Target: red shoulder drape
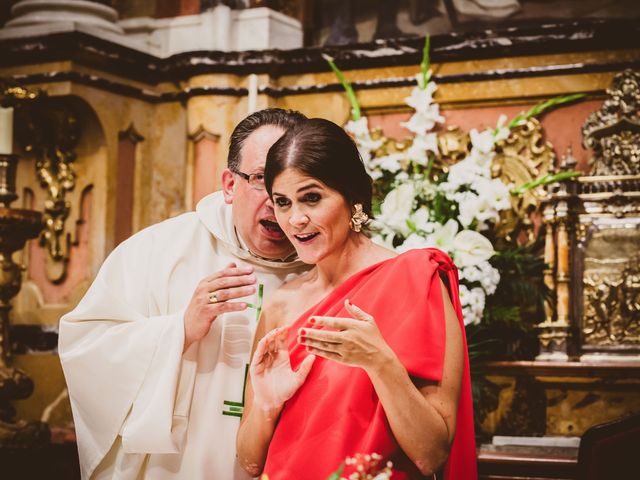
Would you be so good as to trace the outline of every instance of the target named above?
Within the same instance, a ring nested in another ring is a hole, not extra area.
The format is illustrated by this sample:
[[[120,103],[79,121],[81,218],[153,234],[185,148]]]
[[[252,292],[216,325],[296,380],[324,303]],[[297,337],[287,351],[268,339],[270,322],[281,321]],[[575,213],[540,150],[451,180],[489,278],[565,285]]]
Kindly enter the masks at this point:
[[[285,405],[270,445],[264,470],[271,480],[312,479],[325,480],[349,455],[377,453],[394,464],[393,480],[423,478],[417,469],[401,450],[392,433],[381,404],[367,374],[362,370],[318,357],[305,383]],[[411,251],[369,267],[355,274],[319,303],[303,314],[290,328],[289,345],[292,367],[296,370],[307,353],[296,341],[298,327],[310,326],[308,319],[313,315],[351,317],[344,309],[344,300],[348,299],[374,317],[383,336],[411,376],[439,382],[442,377],[445,343],[445,326],[439,272],[443,272],[448,278],[454,307],[457,313],[464,338],[464,326],[459,298],[457,271],[449,256],[436,249],[420,249]],[[445,470],[446,480],[477,480],[469,365],[465,340],[465,353],[463,378],[458,409],[456,435]]]

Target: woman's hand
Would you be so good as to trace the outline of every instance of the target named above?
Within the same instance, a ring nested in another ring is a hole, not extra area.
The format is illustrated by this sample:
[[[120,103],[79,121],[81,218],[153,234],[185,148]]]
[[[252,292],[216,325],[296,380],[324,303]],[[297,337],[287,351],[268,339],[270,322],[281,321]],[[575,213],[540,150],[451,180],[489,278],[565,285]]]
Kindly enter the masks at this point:
[[[328,317],[319,316],[313,317],[309,320],[316,325],[332,328],[338,331],[323,330],[312,328],[301,328],[298,332],[298,342],[306,347],[311,352],[319,356],[348,365],[361,367],[367,371],[374,369],[396,357],[383,338],[372,316],[351,303],[347,299],[344,303],[346,309],[354,318]]]
[[[280,327],[271,331],[261,339],[256,348],[250,367],[251,381],[253,392],[253,404],[264,411],[279,411],[284,403],[295,394],[298,389],[304,382],[313,365],[314,355],[307,356],[302,362],[298,370],[294,372],[291,367],[289,354],[286,343],[287,333],[287,327]]]

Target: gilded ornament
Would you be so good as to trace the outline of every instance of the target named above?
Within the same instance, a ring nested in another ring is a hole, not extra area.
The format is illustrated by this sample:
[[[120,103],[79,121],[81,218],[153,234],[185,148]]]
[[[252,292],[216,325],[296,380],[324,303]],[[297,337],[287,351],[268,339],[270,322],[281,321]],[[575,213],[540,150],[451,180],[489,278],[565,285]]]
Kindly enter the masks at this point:
[[[582,129],[584,147],[593,149],[594,156],[591,160],[592,170],[592,175],[640,175],[640,118],[638,109],[640,105],[640,73],[628,69],[615,76],[611,86],[607,91],[608,96],[600,109],[589,116]]]
[[[67,200],[68,193],[74,189],[76,184],[76,175],[74,167],[76,156],[75,150],[80,134],[80,124],[73,108],[58,99],[50,98],[43,94],[21,105],[18,115],[17,137],[25,152],[32,153],[36,160],[36,174],[40,187],[45,190],[44,211],[45,228],[39,237],[39,243],[47,250],[50,261],[47,267],[47,274],[50,280],[55,283],[62,282],[66,277],[71,245],[71,235],[68,231],[67,220],[71,211],[71,203]]]

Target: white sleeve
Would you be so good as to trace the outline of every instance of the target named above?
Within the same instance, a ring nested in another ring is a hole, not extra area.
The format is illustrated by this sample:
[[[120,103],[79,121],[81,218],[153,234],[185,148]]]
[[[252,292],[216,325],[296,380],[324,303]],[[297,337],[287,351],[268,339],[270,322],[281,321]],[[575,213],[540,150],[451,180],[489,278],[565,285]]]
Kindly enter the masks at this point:
[[[183,442],[196,373],[196,363],[193,346],[183,358],[184,330],[183,311],[162,315],[149,315],[151,301],[149,285],[152,272],[153,240],[149,235],[138,234],[117,248],[105,262],[94,282],[78,306],[60,320],[59,352],[71,399],[83,477],[88,477],[109,450],[118,435],[122,435],[123,450],[128,453],[175,453],[180,451]]]

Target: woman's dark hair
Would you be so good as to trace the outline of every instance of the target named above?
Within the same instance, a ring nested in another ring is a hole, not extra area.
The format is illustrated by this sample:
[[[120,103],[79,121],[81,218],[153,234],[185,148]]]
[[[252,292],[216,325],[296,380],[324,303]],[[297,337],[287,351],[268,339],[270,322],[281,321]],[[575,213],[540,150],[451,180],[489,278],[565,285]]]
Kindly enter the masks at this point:
[[[248,137],[259,128],[263,126],[276,126],[286,131],[307,118],[302,113],[292,110],[286,110],[278,108],[267,108],[253,113],[242,120],[235,128],[231,135],[228,156],[228,168],[233,171],[238,171],[240,167],[242,149]]]
[[[330,121],[314,117],[301,122],[286,132],[269,150],[265,169],[265,184],[268,194],[272,195],[273,182],[278,175],[288,168],[292,168],[308,176],[319,180],[342,195],[351,206],[357,203],[362,204],[364,212],[371,217],[372,187],[372,180],[367,173],[356,146],[352,139],[341,127]]]

